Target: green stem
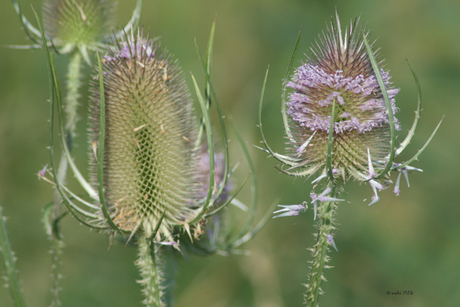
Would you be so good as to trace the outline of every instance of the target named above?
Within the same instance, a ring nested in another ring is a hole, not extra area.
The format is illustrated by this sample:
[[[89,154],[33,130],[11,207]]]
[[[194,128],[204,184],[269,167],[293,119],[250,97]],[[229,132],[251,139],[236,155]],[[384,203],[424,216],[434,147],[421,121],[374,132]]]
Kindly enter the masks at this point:
[[[67,94],[65,110],[66,116],[66,130],[72,139],[75,137],[76,124],[77,120],[77,112],[79,93],[79,89],[81,84],[80,80],[81,76],[81,69],[82,57],[79,52],[75,52],[72,56],[69,65],[67,79],[68,77],[67,90],[68,90]],[[71,148],[70,144],[68,148]]]
[[[177,273],[178,269],[178,265],[177,261],[176,252],[173,247],[165,246],[163,250],[164,268],[163,272],[164,272],[162,284],[164,290],[163,299],[166,307],[172,307],[174,303],[174,298],[173,294],[175,285],[175,280]]]
[[[78,92],[80,85],[82,56],[79,52],[75,52],[72,57],[69,64],[68,71],[67,93],[65,110],[66,116],[66,125],[65,127],[67,144],[70,151],[72,148],[72,143],[75,136],[77,117],[77,110],[79,94]],[[67,159],[63,151],[61,158],[57,174],[59,182],[64,183],[68,167]],[[53,220],[56,220],[59,216],[59,206],[61,202],[61,198],[59,193],[56,188],[55,195],[55,205],[53,213]]]
[[[61,289],[60,284],[62,277],[60,272],[61,268],[61,258],[62,250],[64,246],[64,242],[59,238],[53,237],[52,242],[53,240],[53,245],[51,250],[52,260],[52,289],[51,287],[52,298],[51,307],[60,306],[62,305],[59,299],[59,292]]]
[[[76,134],[77,110],[80,84],[82,56],[79,52],[75,52],[72,56],[68,67],[67,84],[67,93],[65,110],[66,116],[66,124],[65,128],[67,145],[71,151],[73,140]],[[64,245],[59,231],[58,222],[61,216],[60,211],[60,204],[62,203],[62,199],[57,188],[56,187],[54,199],[54,205],[52,217],[52,225],[56,225],[50,235],[53,245],[51,250],[52,260],[52,275],[53,285],[51,290],[52,294],[52,301],[51,306],[60,306],[59,296],[61,276],[60,269],[60,258],[62,251]],[[64,185],[68,167],[68,162],[65,154],[63,150],[60,161],[56,179]]]
[[[67,84],[67,93],[65,109],[66,119],[66,124],[65,128],[67,144],[70,151],[72,148],[72,144],[76,134],[77,112],[79,94],[78,92],[80,85],[82,56],[79,52],[75,52],[72,56],[68,67]],[[59,180],[63,183],[66,176],[68,165],[67,159],[64,153],[61,156],[58,174]],[[55,218],[60,214],[55,210],[54,216]]]
[[[162,299],[163,291],[161,284],[162,278],[162,264],[159,258],[159,251],[155,249],[156,245],[146,237],[140,237],[138,243],[139,253],[139,257],[136,263],[140,271],[142,279],[138,281],[143,287],[142,291],[145,297],[144,304],[150,307],[163,307],[165,306]]]
[[[323,280],[325,281],[323,274],[324,269],[329,259],[327,252],[329,243],[328,241],[328,237],[335,228],[334,225],[334,217],[337,207],[336,202],[322,202],[318,209],[318,214],[319,220],[317,225],[318,231],[316,237],[317,241],[312,250],[313,258],[311,262],[311,271],[309,277],[309,284],[307,285],[306,304],[309,307],[317,307],[318,305],[319,296],[322,291],[320,287]],[[331,181],[328,186],[332,190],[330,195],[336,199],[338,192],[338,185]]]
[[[5,270],[5,274],[7,285],[9,289],[11,297],[16,307],[25,307],[26,305],[24,300],[22,294],[19,283],[15,263],[15,257],[10,245],[5,223],[5,220],[2,213],[2,209],[0,206],[0,254],[3,259]]]

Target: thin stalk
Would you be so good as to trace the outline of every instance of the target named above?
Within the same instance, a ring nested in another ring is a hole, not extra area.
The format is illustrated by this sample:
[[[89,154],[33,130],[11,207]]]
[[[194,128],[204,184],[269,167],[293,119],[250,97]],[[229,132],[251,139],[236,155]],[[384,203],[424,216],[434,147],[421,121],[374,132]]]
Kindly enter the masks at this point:
[[[0,206],[0,254],[4,264],[5,270],[5,276],[8,288],[15,307],[24,307],[26,306],[19,283],[14,254],[11,248],[7,232],[5,223],[5,219],[2,213],[2,209]]]
[[[79,52],[75,52],[72,57],[69,64],[67,78],[67,93],[65,109],[66,119],[65,134],[66,132],[66,140],[69,150],[71,151],[76,128],[77,116],[77,110],[79,94],[78,91],[80,87],[81,69],[81,55]],[[58,180],[64,185],[68,167],[67,159],[64,151],[61,156],[58,172]],[[61,202],[61,198],[59,193],[56,188],[55,197],[55,205],[53,215],[53,219],[56,219],[59,215],[59,206]]]
[[[153,307],[163,307],[165,306],[162,299],[163,294],[162,283],[162,268],[158,253],[158,250],[155,250],[155,245],[152,241],[145,237],[143,237],[138,240],[139,257],[136,263],[140,271],[142,279],[138,281],[143,287],[142,291],[144,295],[145,299],[143,302],[146,306]]]
[[[177,261],[173,247],[165,246],[163,247],[164,263],[164,268],[163,272],[164,272],[162,284],[164,290],[163,299],[166,307],[172,307],[174,303],[174,295],[175,280],[178,270],[178,265]]]
[[[318,305],[319,296],[322,291],[320,287],[323,280],[325,280],[323,272],[329,259],[327,252],[329,243],[328,241],[328,237],[335,228],[334,225],[334,217],[337,207],[336,202],[330,201],[332,202],[322,202],[318,209],[318,214],[319,218],[317,226],[318,231],[316,237],[317,241],[312,250],[313,258],[311,262],[311,271],[309,277],[309,283],[307,286],[307,290],[305,298],[307,307],[317,307]],[[339,190],[337,183],[333,182],[329,182],[328,187],[332,189],[331,193],[332,197],[336,198]]]
[[[65,137],[68,148],[71,150],[76,128],[77,116],[77,109],[78,103],[81,73],[81,55],[79,52],[75,52],[72,56],[68,66],[67,83],[67,93],[65,111],[66,116]],[[60,306],[59,296],[61,276],[60,269],[60,259],[64,245],[57,226],[50,237],[53,243],[51,250],[52,260],[52,299],[51,306]],[[58,176],[57,180],[62,183],[65,183],[68,167],[68,162],[64,150],[61,155],[57,176]],[[54,201],[54,207],[52,215],[53,225],[60,217],[60,206],[62,202],[62,198],[56,186]]]

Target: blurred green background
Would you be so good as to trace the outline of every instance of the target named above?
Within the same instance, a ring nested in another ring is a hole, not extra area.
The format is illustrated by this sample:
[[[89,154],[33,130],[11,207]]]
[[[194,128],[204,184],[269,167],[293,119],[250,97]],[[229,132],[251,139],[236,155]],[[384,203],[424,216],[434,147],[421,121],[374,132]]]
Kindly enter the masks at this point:
[[[284,143],[280,106],[281,84],[298,31],[302,27],[302,37],[296,63],[300,61],[337,8],[343,24],[359,15],[372,31],[396,86],[402,90],[397,97],[398,117],[402,125],[401,140],[412,123],[416,100],[416,89],[405,58],[410,61],[420,80],[424,102],[421,122],[411,145],[400,158],[408,159],[421,147],[442,116],[446,117],[435,139],[414,166],[422,168],[425,172],[412,174],[410,189],[403,182],[400,197],[394,196],[390,188],[381,193],[381,201],[369,208],[363,199],[372,197],[371,187],[350,182],[342,196],[349,202],[340,204],[337,217],[339,224],[335,241],[340,252],[330,252],[332,269],[326,271],[325,295],[320,300],[321,306],[460,306],[460,251],[459,160],[460,68],[460,2],[456,0],[325,1],[295,0],[238,0],[214,1],[145,0],[141,24],[179,59],[190,86],[189,70],[201,77],[201,70],[194,48],[194,36],[204,51],[212,21],[217,16],[213,74],[214,84],[226,114],[231,115],[248,142],[259,145],[260,138],[257,128],[257,105],[265,70],[270,65],[264,111],[264,127],[268,140],[274,149],[283,153]],[[3,208],[12,245],[16,253],[20,279],[28,306],[47,306],[50,298],[50,247],[41,222],[41,209],[53,198],[53,189],[46,182],[37,180],[36,174],[48,161],[48,82],[44,50],[16,50],[0,48],[0,204]],[[192,258],[181,263],[176,290],[176,306],[251,306],[262,307],[301,306],[310,256],[306,248],[314,245],[312,213],[308,212],[297,217],[271,220],[256,238],[244,246],[250,256]],[[63,283],[62,300],[64,306],[139,306],[142,297],[136,281],[139,277],[135,266],[136,250],[115,242],[110,249],[108,236],[89,231],[74,219],[67,217],[62,230],[66,241],[62,264]],[[292,204],[307,200],[311,186],[307,182],[280,174],[274,167],[277,163],[255,148],[250,148],[259,179],[259,217],[278,196],[281,204]],[[2,0],[0,4],[0,45],[29,44],[10,1]],[[83,87],[80,111],[81,120],[75,153],[77,164],[86,169],[86,87]],[[118,3],[117,27],[121,28],[129,19],[135,0]],[[41,11],[41,1],[26,0],[22,4],[27,17],[33,19],[30,4]],[[0,286],[0,306],[12,306],[6,289]],[[59,72],[64,78],[68,57],[61,56],[56,58]],[[232,164],[242,159],[237,143],[233,141]],[[387,291],[413,291],[413,295],[386,295]],[[250,202],[250,191],[243,191],[241,201]],[[244,179],[246,169],[237,176]]]

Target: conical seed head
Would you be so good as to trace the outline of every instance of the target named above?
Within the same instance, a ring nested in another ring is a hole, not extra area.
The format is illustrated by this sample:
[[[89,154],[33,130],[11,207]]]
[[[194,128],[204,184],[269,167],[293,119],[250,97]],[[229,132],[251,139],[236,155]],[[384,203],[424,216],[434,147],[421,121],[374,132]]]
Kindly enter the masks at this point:
[[[197,182],[196,178],[197,156],[193,148],[197,128],[196,120],[192,114],[192,104],[181,73],[176,63],[171,61],[167,53],[158,49],[153,43],[141,38],[131,38],[121,43],[104,58],[103,73],[105,92],[105,145],[103,167],[105,196],[115,223],[119,228],[133,232],[139,229],[150,235],[165,211],[161,230],[165,233],[174,225],[183,224],[194,216],[193,208],[196,208]],[[100,101],[98,85],[94,83],[91,114],[90,143],[99,141],[99,105]]]
[[[71,50],[74,46],[81,45],[91,45],[96,43],[110,34],[114,19],[115,5],[112,0],[47,0],[44,4],[43,16],[45,33],[51,37],[55,45]]]
[[[363,41],[363,35],[368,35],[367,31],[359,25],[359,18],[352,22],[342,35],[340,23],[338,16],[336,22],[332,21],[329,29],[320,37],[304,64],[298,67],[287,87],[294,89],[290,94],[287,104],[287,113],[290,117],[290,125],[292,136],[289,149],[294,151],[296,157],[301,157],[303,161],[298,165],[308,168],[311,174],[326,168],[326,156],[333,104],[336,106],[333,121],[332,167],[339,170],[342,178],[346,179],[350,177],[361,180],[368,175],[368,148],[373,161],[385,162],[385,157],[390,153],[390,130],[388,113],[384,99]],[[382,77],[391,103],[393,115],[396,111],[394,98],[399,90],[391,87],[389,72],[381,70]],[[315,133],[308,147],[301,146]],[[396,129],[400,128],[395,117]],[[377,59],[379,54],[374,50],[374,55]]]

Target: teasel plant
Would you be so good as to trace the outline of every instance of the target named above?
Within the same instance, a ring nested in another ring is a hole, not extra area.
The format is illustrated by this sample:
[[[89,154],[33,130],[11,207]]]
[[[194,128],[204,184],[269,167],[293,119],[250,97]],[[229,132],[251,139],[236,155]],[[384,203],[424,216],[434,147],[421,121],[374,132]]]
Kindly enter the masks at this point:
[[[144,35],[142,30],[132,29],[119,37],[114,35],[103,56],[96,52],[97,63],[94,67],[95,74],[91,86],[91,97],[88,133],[91,179],[85,179],[75,164],[68,139],[63,97],[54,61],[54,50],[36,13],[41,39],[48,63],[50,80],[50,163],[38,173],[39,178],[52,184],[59,194],[59,214],[55,218],[55,201],[44,208],[44,218],[47,231],[60,240],[61,236],[59,225],[67,215],[73,215],[81,224],[109,235],[111,245],[113,237],[138,248],[139,253],[136,263],[141,275],[140,282],[145,299],[143,303],[147,306],[171,306],[175,261],[171,261],[171,253],[224,254],[245,253],[239,248],[254,236],[268,220],[271,214],[267,214],[253,227],[257,201],[257,182],[247,148],[232,121],[235,134],[251,173],[231,195],[229,180],[236,168],[230,169],[227,132],[223,115],[211,82],[211,64],[215,25],[211,29],[206,55],[204,60],[196,47],[205,76],[205,90],[203,96],[193,75],[191,75],[202,117],[196,117],[192,101],[178,64],[167,51],[159,47],[157,40]],[[55,163],[55,148],[60,148],[72,173],[85,191],[85,195],[76,194],[68,188]],[[19,296],[16,306],[25,306],[18,283],[11,249],[1,249],[6,251],[5,261],[12,297]],[[223,223],[224,213],[230,203],[247,211],[247,220],[238,230],[232,222]],[[215,138],[210,119],[211,108],[214,104],[219,120],[223,148],[221,152],[214,149]],[[252,183],[253,199],[249,209],[235,198],[248,180]],[[58,283],[54,281],[52,305],[60,305]],[[53,257],[53,276],[60,275],[59,257]]]
[[[106,45],[111,43],[114,34],[118,40],[125,32],[130,31],[138,26],[141,16],[142,0],[138,0],[130,20],[122,30],[113,34],[116,10],[116,3],[111,0],[45,0],[42,8],[43,31],[38,27],[34,27],[30,21],[25,17],[21,2],[17,0],[11,0],[18,15],[22,26],[32,44],[19,46],[6,46],[17,49],[40,49],[44,47],[51,48],[55,54],[70,56],[67,72],[66,83],[66,95],[63,99],[63,107],[66,120],[65,129],[65,134],[67,145],[70,152],[75,139],[78,119],[77,114],[81,91],[84,64],[91,65],[95,58],[95,52],[104,52]],[[59,192],[56,188],[54,202],[47,207],[45,217],[45,226],[52,244],[51,253],[53,261],[53,305],[58,304],[61,275],[59,265],[64,242],[59,230],[59,222],[62,216],[61,207],[62,200]],[[65,182],[69,166],[67,158],[62,152],[57,173],[60,182]],[[38,174],[44,173],[44,169]]]
[[[310,49],[305,61],[297,68],[291,78],[289,78],[300,39],[300,31],[282,86],[282,113],[287,142],[288,154],[284,155],[273,151],[267,143],[262,127],[262,105],[268,70],[264,82],[259,105],[259,126],[264,148],[260,148],[281,163],[279,169],[282,173],[293,176],[311,178],[310,202],[305,201],[294,205],[279,205],[280,209],[274,212],[274,218],[294,216],[307,211],[309,203],[312,207],[312,213],[317,231],[315,235],[316,243],[311,249],[312,257],[304,303],[308,306],[318,306],[319,297],[322,293],[321,284],[325,280],[324,271],[330,258],[328,254],[331,248],[338,251],[334,238],[336,231],[336,211],[341,202],[346,201],[339,196],[344,190],[347,182],[353,180],[369,185],[373,193],[369,206],[379,201],[378,192],[389,186],[392,182],[390,178],[391,172],[398,172],[394,189],[394,194],[399,195],[401,175],[404,175],[409,187],[408,172],[423,172],[410,164],[416,161],[432,140],[442,121],[438,124],[426,142],[413,157],[406,161],[396,162],[395,160],[409,144],[414,134],[420,117],[421,107],[421,91],[418,79],[410,66],[418,93],[417,107],[414,121],[407,135],[398,146],[395,132],[401,128],[395,115],[397,108],[395,104],[395,97],[399,90],[392,86],[389,73],[382,68],[383,63],[374,42],[369,43],[370,32],[360,24],[360,17],[352,21],[343,33],[337,11],[335,18],[331,18],[331,24]]]

